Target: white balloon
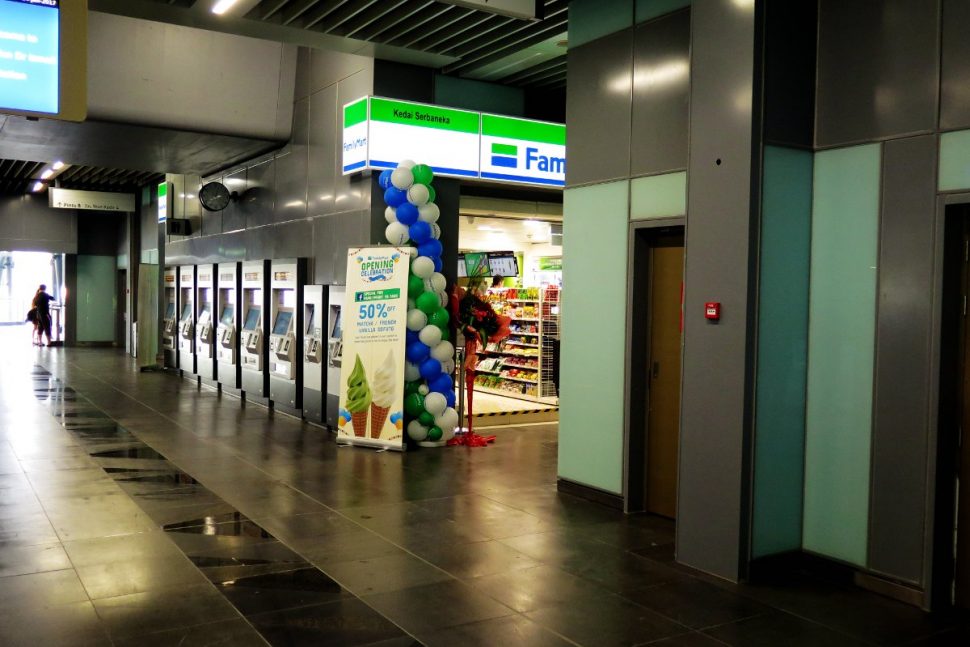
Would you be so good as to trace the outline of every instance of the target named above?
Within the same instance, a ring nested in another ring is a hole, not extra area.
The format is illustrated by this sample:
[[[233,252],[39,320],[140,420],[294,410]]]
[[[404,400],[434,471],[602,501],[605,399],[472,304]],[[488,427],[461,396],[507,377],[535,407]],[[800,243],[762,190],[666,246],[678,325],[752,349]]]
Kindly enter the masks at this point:
[[[440,361],[443,373],[447,375],[453,374],[456,368],[456,364],[454,359],[449,358],[445,360]]]
[[[436,272],[431,275],[430,280],[432,284],[432,290],[435,292],[441,292],[445,290],[447,285],[447,281],[444,275],[438,272]]]
[[[399,162],[397,166],[399,168],[405,168],[410,169],[417,164],[414,160],[406,159]]]
[[[430,197],[430,193],[427,186],[422,184],[412,184],[407,191],[407,198],[410,203],[419,206],[427,204]],[[412,176],[412,183],[413,181],[413,174]]]
[[[417,332],[421,331],[424,327],[428,325],[427,318],[427,314],[416,308],[408,310],[407,317],[407,329]]]
[[[416,381],[420,379],[420,371],[417,365],[406,361],[405,364],[405,380],[410,382]]]
[[[418,388],[418,393],[423,396],[427,396],[428,395],[430,391],[429,387],[425,384],[421,384]]]
[[[408,425],[407,430],[408,437],[416,442],[420,442],[427,439],[429,428],[422,425],[416,420],[412,420]]]
[[[420,256],[413,260],[411,267],[412,273],[422,279],[428,278],[435,272],[434,263],[429,256]]]
[[[401,223],[395,221],[387,226],[385,232],[385,236],[388,242],[392,245],[398,246],[406,243],[410,236],[408,227]]]
[[[391,184],[396,188],[403,190],[407,190],[413,185],[414,181],[413,174],[409,167],[402,167],[400,166],[393,170],[391,176]]]
[[[442,435],[441,440],[446,442],[451,440],[455,435],[455,429],[445,430],[447,429],[442,429]]]
[[[431,350],[431,356],[441,362],[449,359],[453,359],[455,352],[454,345],[449,341],[441,341],[438,345]]]
[[[434,223],[440,218],[440,211],[437,205],[433,203],[429,203],[418,206],[419,214],[419,220],[430,223]]]
[[[441,307],[443,308],[447,307],[448,303],[448,297],[446,293],[442,291],[437,293]]]
[[[419,254],[417,247],[409,247],[410,257],[412,259],[416,258],[420,255]]]
[[[385,218],[388,223],[391,224],[398,222],[396,214],[396,208],[389,206],[385,210]]]
[[[423,280],[424,286],[424,291],[429,292],[437,292],[434,287],[431,281],[431,277]]]
[[[455,409],[448,407],[441,414],[435,416],[435,425],[444,430],[448,429],[453,431],[458,426],[459,418]]]
[[[432,238],[439,239],[441,234],[441,228],[435,221],[434,223],[430,223],[432,231]]]
[[[409,298],[408,300],[407,298],[407,310],[411,310],[416,308],[416,305],[415,300]]]
[[[432,349],[436,347],[442,340],[442,331],[438,326],[432,325],[427,325],[420,331],[419,336],[420,341]]]
[[[444,395],[434,392],[436,393],[429,393],[425,398],[424,405],[426,410],[433,416],[437,417],[443,414],[447,408],[447,401]]]

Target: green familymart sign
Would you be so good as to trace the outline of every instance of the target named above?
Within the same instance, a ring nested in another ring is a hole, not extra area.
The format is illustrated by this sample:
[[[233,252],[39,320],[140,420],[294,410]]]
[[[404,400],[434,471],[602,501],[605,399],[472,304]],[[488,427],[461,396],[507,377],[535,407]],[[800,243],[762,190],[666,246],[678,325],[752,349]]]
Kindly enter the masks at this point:
[[[365,97],[343,106],[343,173],[348,174],[367,169],[381,170],[395,167],[399,160],[410,158],[429,164],[438,175],[562,188],[565,183],[566,154],[565,150],[566,138],[565,125],[374,97]]]

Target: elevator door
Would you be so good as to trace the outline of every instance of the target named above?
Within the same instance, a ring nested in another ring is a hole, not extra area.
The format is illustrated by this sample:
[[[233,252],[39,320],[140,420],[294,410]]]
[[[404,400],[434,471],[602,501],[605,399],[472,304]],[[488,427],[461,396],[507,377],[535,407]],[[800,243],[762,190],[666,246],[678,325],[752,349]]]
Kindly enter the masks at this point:
[[[676,516],[681,369],[681,305],[684,256],[683,235],[678,233],[655,237],[650,252],[650,282],[648,311],[649,325],[649,383],[646,450],[647,478],[646,507],[649,512],[672,518]]]

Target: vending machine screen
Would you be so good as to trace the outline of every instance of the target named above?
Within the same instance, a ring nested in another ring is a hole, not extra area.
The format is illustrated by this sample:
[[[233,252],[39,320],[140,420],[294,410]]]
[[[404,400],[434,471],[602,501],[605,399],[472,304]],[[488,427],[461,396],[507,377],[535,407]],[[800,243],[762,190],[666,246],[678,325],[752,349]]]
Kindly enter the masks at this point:
[[[221,324],[227,326],[231,326],[233,323],[233,305],[224,306],[220,319]]]
[[[186,321],[191,319],[192,310],[192,306],[190,303],[184,305],[182,311],[180,321]]]
[[[290,323],[292,316],[292,312],[282,311],[277,314],[277,318],[273,330],[273,335],[284,335],[288,332]]]
[[[314,323],[315,313],[315,306],[312,304],[307,304],[305,308],[305,320],[306,318],[305,334],[312,337]]]
[[[244,326],[244,330],[256,330],[258,326],[260,314],[260,308],[253,307],[248,310]]]
[[[170,301],[167,305],[166,313],[164,319],[173,319],[175,312],[175,303]]]

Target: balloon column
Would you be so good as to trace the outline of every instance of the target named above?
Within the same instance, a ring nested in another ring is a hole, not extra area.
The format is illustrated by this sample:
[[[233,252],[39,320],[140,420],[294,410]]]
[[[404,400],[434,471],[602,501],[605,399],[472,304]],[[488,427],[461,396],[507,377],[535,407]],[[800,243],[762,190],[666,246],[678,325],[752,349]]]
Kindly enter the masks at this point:
[[[433,173],[429,166],[405,159],[395,169],[383,171],[379,178],[380,186],[385,189],[386,240],[394,246],[411,246],[411,264],[408,285],[408,300],[404,406],[407,417],[406,431],[409,437],[416,442],[437,442],[451,440],[460,419],[454,407],[456,397],[454,389],[455,349],[449,338],[446,280],[442,272],[442,245],[439,240],[441,230],[437,222],[440,215],[432,185]]]

